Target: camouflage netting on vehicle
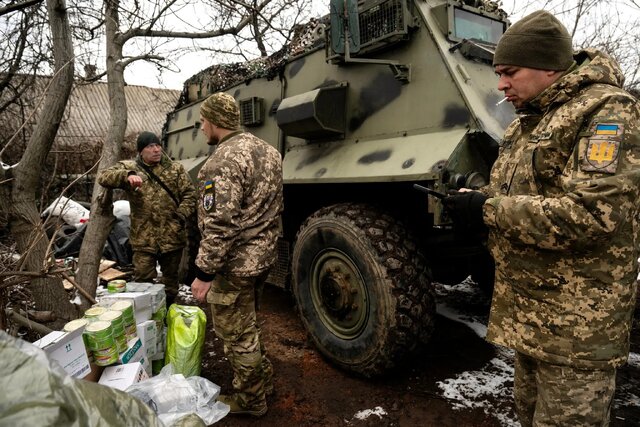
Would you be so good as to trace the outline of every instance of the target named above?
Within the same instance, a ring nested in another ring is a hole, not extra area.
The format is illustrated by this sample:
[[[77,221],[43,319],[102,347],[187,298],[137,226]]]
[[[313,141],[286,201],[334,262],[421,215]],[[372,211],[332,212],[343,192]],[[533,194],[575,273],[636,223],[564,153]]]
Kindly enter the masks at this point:
[[[291,42],[270,56],[257,58],[249,61],[225,64],[217,64],[207,68],[189,78],[185,82],[183,91],[178,101],[177,109],[196,100],[239,83],[256,78],[264,78],[271,79],[276,77],[287,62],[292,58],[323,45],[325,41],[324,34],[324,29],[328,23],[328,17],[318,19],[314,18],[304,24],[300,24],[294,28],[294,34]]]

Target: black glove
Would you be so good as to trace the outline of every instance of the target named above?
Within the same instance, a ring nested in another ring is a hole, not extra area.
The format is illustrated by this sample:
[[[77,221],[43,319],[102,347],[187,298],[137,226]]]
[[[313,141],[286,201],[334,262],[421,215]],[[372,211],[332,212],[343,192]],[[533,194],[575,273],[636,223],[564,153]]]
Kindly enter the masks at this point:
[[[487,234],[488,230],[483,220],[483,213],[482,208],[488,196],[476,191],[472,191],[462,192],[454,191],[449,193],[447,197],[443,199],[443,203],[455,225],[457,229],[463,232],[468,232],[474,234]]]

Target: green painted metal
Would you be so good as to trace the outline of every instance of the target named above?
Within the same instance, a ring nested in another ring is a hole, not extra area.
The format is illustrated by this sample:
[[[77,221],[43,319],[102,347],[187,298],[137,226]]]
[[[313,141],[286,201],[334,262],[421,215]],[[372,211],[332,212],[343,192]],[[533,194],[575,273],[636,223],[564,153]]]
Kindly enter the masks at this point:
[[[286,185],[361,183],[430,182],[442,191],[464,183],[464,176],[487,177],[503,131],[515,115],[509,103],[496,104],[503,98],[496,88],[497,78],[490,63],[493,46],[487,41],[493,41],[508,24],[504,14],[487,7],[481,9],[466,5],[479,3],[450,0],[366,0],[357,2],[362,49],[350,59],[333,49],[326,25],[336,24],[327,17],[307,36],[316,41],[315,47],[288,59],[277,72],[268,77],[253,77],[223,89],[240,101],[257,97],[264,107],[264,122],[246,129],[279,149],[283,155],[284,181]],[[175,110],[166,124],[165,140],[167,151],[173,158],[182,159],[191,170],[200,166],[204,157],[210,150],[199,128],[199,107],[207,93],[202,93],[207,84],[187,86],[192,96],[200,98]],[[461,36],[475,36],[473,41]]]

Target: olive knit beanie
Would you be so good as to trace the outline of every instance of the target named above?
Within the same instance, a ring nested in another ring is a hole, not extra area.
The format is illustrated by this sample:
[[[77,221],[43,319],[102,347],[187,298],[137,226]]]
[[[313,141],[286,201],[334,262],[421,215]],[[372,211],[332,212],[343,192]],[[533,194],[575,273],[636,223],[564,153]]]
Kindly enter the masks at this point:
[[[531,13],[508,28],[499,41],[494,54],[493,65],[511,65],[537,69],[558,71],[568,69],[573,62],[572,38],[561,22],[547,11],[542,10]]]
[[[236,130],[240,128],[240,111],[233,96],[222,92],[218,92],[208,97],[202,104],[200,109],[200,113],[202,116],[213,124],[222,128],[230,130]]]
[[[139,153],[147,146],[152,144],[156,144],[160,145],[160,141],[157,135],[151,132],[145,131],[139,134],[137,138],[137,149]]]

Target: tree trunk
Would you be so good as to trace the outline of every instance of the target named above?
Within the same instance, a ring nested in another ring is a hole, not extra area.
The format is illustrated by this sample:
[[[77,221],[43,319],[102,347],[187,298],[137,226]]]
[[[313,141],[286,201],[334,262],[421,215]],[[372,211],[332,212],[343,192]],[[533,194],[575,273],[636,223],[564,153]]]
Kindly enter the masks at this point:
[[[39,213],[36,194],[40,183],[40,172],[55,138],[72,88],[74,71],[73,52],[70,29],[64,0],[47,0],[47,9],[53,42],[53,53],[55,64],[55,74],[46,96],[37,124],[20,161],[5,177],[13,178],[4,184],[3,195],[0,205],[8,214],[10,230],[16,241],[18,251],[23,257],[21,269],[28,271],[45,272],[55,261],[51,254],[47,254],[48,242]],[[49,310],[55,312],[60,324],[76,317],[75,307],[71,304],[60,279],[43,278],[32,280],[29,285],[37,310]]]
[[[110,123],[103,147],[102,156],[97,173],[114,164],[118,159],[127,124],[127,108],[124,89],[125,84],[123,75],[122,54],[123,41],[119,34],[118,0],[105,0],[107,59],[106,63],[110,112]],[[111,229],[113,221],[111,191],[102,187],[96,182],[93,189],[91,212],[85,235],[91,237],[84,239],[80,250],[78,272],[76,277],[78,285],[94,297],[96,293],[98,270],[105,242]],[[86,309],[90,302],[83,298],[82,308]]]

